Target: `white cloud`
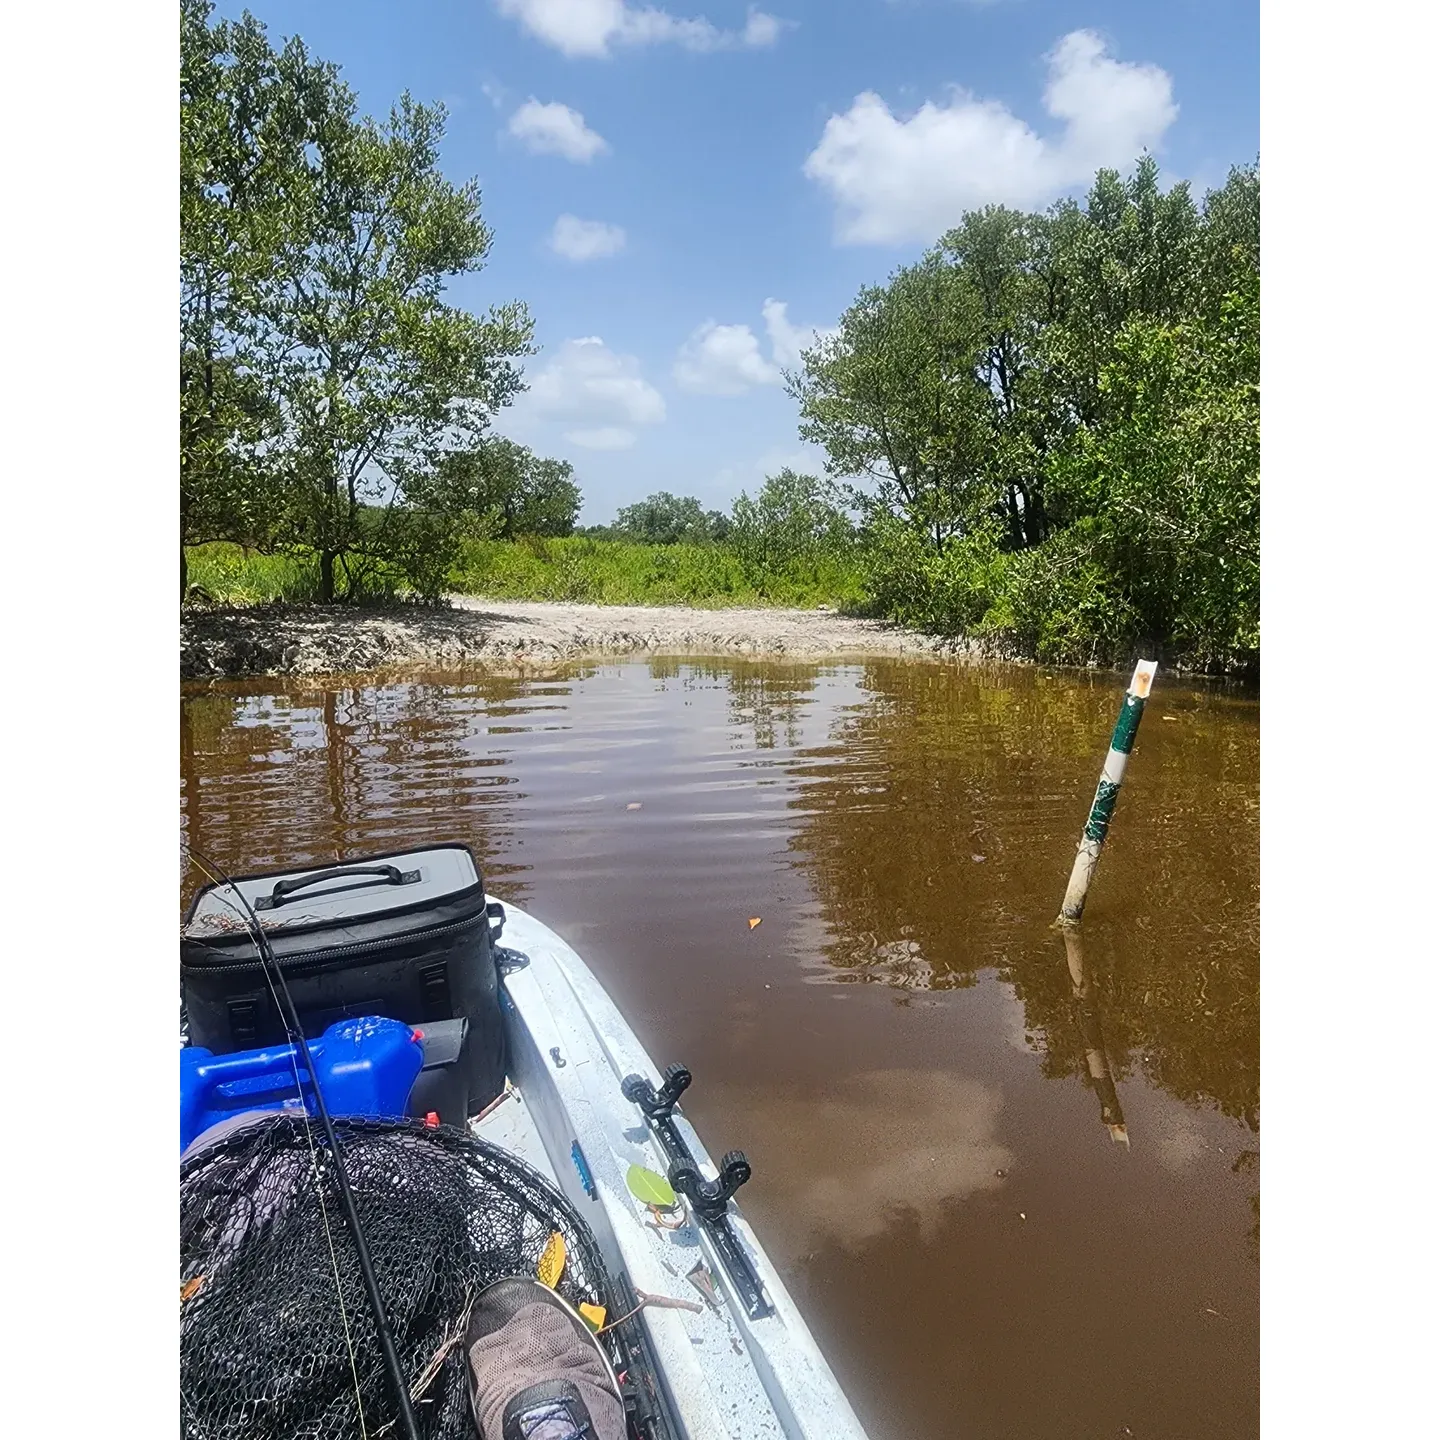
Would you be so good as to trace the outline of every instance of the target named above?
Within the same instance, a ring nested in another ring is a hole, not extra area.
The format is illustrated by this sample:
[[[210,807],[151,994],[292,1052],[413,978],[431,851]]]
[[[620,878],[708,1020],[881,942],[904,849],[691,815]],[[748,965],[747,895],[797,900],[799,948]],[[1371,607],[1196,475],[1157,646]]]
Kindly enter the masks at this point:
[[[895,1070],[845,1076],[814,1095],[774,1086],[769,1091],[715,1082],[717,1101],[746,1137],[746,1152],[765,1181],[774,1209],[766,1218],[766,1243],[772,1259],[783,1265],[830,1240],[857,1254],[887,1236],[917,1228],[922,1242],[935,1237],[955,1200],[1000,1188],[1004,1171],[1014,1164],[1014,1155],[999,1139],[1002,1091],[951,1071]],[[844,1135],[847,1145],[837,1148],[833,1137]],[[907,1124],[895,1125],[896,1114],[906,1115]]]
[[[781,384],[782,378],[779,369],[762,355],[757,337],[746,324],[722,325],[709,319],[691,334],[679,351],[673,369],[674,377],[681,388],[694,393],[723,396],[737,396],[756,386]]]
[[[778,41],[784,23],[773,16],[752,7],[747,14],[747,22],[739,38],[740,44],[746,48],[767,48]]]
[[[819,476],[825,473],[826,454],[824,450],[808,442],[800,442],[786,445],[776,445],[765,450],[754,463],[752,467],[753,473],[763,481],[783,469],[789,468],[799,473]]]
[[[789,322],[786,302],[767,298],[761,309],[772,353],[768,359],[763,353],[759,339],[747,324],[721,324],[709,319],[696,329],[680,348],[672,371],[680,388],[695,393],[722,396],[737,396],[759,386],[783,384],[783,369],[797,365],[802,349],[810,347],[823,332]]]
[[[559,102],[541,103],[532,96],[512,115],[507,128],[511,135],[521,140],[532,153],[557,155],[577,163],[587,163],[610,148],[607,142],[597,133],[589,128],[580,112]]]
[[[573,261],[580,262],[615,255],[624,249],[627,235],[622,227],[600,221],[584,220],[567,213],[557,218],[549,238],[549,246],[555,253]]]
[[[631,4],[626,0],[495,0],[500,13],[519,22],[533,36],[570,57],[608,57],[613,46],[672,43],[695,52],[768,47],[777,41],[783,23],[764,12],[752,7],[742,31],[722,31],[704,18],[681,19],[660,8]]]
[[[517,398],[507,417],[510,427],[522,430],[543,426],[561,426],[566,441],[590,449],[623,449],[635,443],[637,428],[663,423],[666,411],[663,396],[643,378],[638,359],[611,351],[598,336],[564,340],[550,361],[528,379],[529,389]]]
[[[789,369],[799,366],[802,351],[813,347],[820,340],[838,331],[794,324],[788,319],[786,302],[767,298],[762,307],[762,314],[771,343],[774,362],[777,366]]]
[[[1100,36],[1089,30],[1077,30],[1062,38],[1048,57],[1049,75],[1043,98],[1045,112],[1064,126],[1058,138],[1045,139],[998,102],[957,90],[947,104],[928,102],[907,119],[899,119],[875,92],[861,93],[846,113],[829,117],[819,143],[804,164],[804,173],[827,189],[837,204],[837,239],[843,243],[894,244],[935,239],[968,209],[996,202],[1030,208],[1090,179],[1099,166],[1128,166],[1143,150],[1156,148],[1177,115],[1170,76],[1156,66],[1112,60]]]
[[[1169,1126],[1158,1138],[1156,1145],[1156,1155],[1162,1166],[1173,1173],[1179,1174],[1190,1168],[1209,1148],[1203,1133],[1186,1118]]]

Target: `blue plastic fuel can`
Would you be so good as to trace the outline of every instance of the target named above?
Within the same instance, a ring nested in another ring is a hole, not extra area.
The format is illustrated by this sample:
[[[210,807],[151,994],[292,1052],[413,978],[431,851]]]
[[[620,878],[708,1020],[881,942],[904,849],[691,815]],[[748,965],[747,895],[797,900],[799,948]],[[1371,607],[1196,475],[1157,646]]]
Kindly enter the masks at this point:
[[[327,1108],[332,1116],[405,1116],[410,1093],[423,1062],[422,1033],[394,1019],[363,1017],[338,1022],[307,1043]],[[200,1046],[181,1049],[181,1150],[215,1124],[245,1112],[299,1110],[302,1098],[306,1113],[316,1114],[309,1070],[291,1044],[217,1055]]]

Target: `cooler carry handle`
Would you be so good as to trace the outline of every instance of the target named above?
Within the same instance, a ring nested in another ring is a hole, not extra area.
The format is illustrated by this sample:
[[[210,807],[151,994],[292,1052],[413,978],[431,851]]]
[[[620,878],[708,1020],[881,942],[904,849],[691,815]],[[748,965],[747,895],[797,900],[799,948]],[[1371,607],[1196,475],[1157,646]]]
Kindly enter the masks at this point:
[[[402,885],[419,882],[420,870],[402,872],[397,866],[386,864],[374,866],[360,866],[336,868],[313,873],[306,876],[278,881],[268,897],[261,896],[255,903],[255,909],[273,909],[283,905],[290,896],[303,889],[326,881],[355,876],[378,876],[385,884]],[[359,886],[347,886],[340,889],[363,888]]]

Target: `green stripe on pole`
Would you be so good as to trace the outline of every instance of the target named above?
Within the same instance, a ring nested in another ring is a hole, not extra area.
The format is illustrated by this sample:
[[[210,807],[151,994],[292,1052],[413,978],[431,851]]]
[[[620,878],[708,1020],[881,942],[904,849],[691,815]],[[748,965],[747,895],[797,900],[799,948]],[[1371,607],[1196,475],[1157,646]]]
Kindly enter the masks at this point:
[[[1104,842],[1121,786],[1103,779],[1098,786],[1084,830],[1085,837],[1098,843]]]
[[[1145,698],[1141,695],[1127,694],[1116,722],[1111,742],[1111,749],[1127,755],[1131,752],[1145,705]]]

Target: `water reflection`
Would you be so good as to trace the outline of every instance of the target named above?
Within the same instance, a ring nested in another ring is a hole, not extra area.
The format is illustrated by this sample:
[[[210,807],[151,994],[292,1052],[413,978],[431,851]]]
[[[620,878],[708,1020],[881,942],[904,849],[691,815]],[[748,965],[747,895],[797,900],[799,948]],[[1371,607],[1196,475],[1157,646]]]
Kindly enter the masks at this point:
[[[817,686],[817,669],[812,665],[780,665],[742,662],[717,678],[725,681],[730,719],[742,743],[757,750],[796,749],[803,743],[805,711],[813,701]]]
[[[826,740],[794,755],[791,849],[819,897],[828,924],[819,976],[844,983],[876,983],[910,992],[969,987],[983,971],[996,970],[1024,1000],[1027,1030],[1041,1039],[1047,1075],[1085,1074],[1108,1093],[1136,1067],[1183,1101],[1205,1103],[1258,1129],[1258,813],[1254,803],[1259,737],[1254,703],[1161,694],[1137,746],[1134,782],[1121,802],[1087,924],[1087,981],[1056,970],[1056,939],[1049,927],[1088,800],[1087,775],[1108,734],[1114,685],[1028,673],[877,664],[865,668],[860,701],[834,710]],[[1107,1046],[1091,1043],[1102,1012]]]
[[[764,1175],[771,1197],[766,1238],[790,1253],[806,1253],[827,1240],[855,1252],[900,1225],[927,1242],[935,1239],[949,1205],[975,1193],[999,1188],[1015,1155],[996,1135],[1004,1098],[997,1087],[943,1070],[892,1069],[846,1076],[817,1094],[803,1091],[739,1093],[733,1086],[720,1090],[719,1103],[746,1114],[746,1154]],[[836,1136],[847,1137],[842,1147],[833,1143]]]
[[[1129,1148],[1130,1142],[1105,1045],[1100,1014],[1093,987],[1086,975],[1083,942],[1078,928],[1067,927],[1062,932],[1067,967],[1070,974],[1078,1019],[1084,1040],[1084,1062],[1090,1083],[1100,1099],[1101,1120],[1114,1141]]]
[[[275,695],[256,684],[195,692],[181,704],[182,833],[187,842],[233,871],[316,864],[431,841],[438,835],[468,843],[481,860],[488,878],[506,881],[509,898],[524,903],[526,866],[517,859],[513,803],[524,801],[495,737],[524,731],[509,721],[544,711],[563,711],[570,684],[538,688],[534,681],[488,676],[483,687],[424,681],[379,686],[297,687]]]
[[[1256,1430],[1258,1077],[1258,705],[1243,697],[1162,687],[1151,701],[1086,915],[1083,955],[1050,930],[1123,679],[897,662],[841,665],[686,659],[572,667],[547,678],[451,673],[383,685],[260,682],[191,689],[182,708],[181,822],[186,838],[235,874],[450,839],[471,844],[495,893],[530,907],[583,952],[659,1064],[683,1059],[697,1076],[686,1106],[713,1151],[743,1147],[757,1167],[744,1204],[875,1437],[971,1434],[1056,1440],[1075,1434],[1251,1435]]]
[[[234,686],[193,693],[182,706],[182,823],[186,840],[230,868],[300,865],[445,837],[472,844],[494,886],[521,904],[532,893],[525,838],[537,808],[604,801],[602,774],[629,763],[627,751],[674,745],[666,781],[694,820],[760,824],[756,839],[777,835],[814,895],[796,955],[811,982],[882,985],[902,998],[969,987],[992,971],[1013,985],[1047,1076],[1083,1078],[1100,1096],[1104,1122],[1119,1141],[1128,1135],[1116,1087],[1137,1070],[1184,1102],[1208,1104],[1258,1130],[1258,1002],[1255,781],[1257,737],[1254,704],[1159,693],[1143,732],[1087,922],[1085,955],[1070,939],[1062,972],[1049,924],[1086,802],[1096,749],[1107,735],[1114,686],[1098,678],[885,662],[856,667],[656,659],[644,704],[631,688],[603,720],[578,718],[597,667],[577,667],[560,678],[423,679],[379,686]],[[543,798],[517,764],[544,755],[548,769]],[[786,817],[777,833],[770,806],[778,802]]]

